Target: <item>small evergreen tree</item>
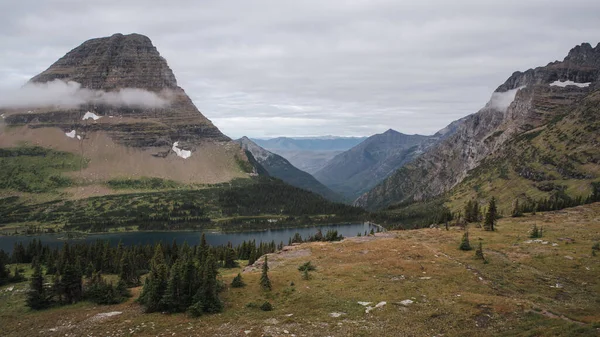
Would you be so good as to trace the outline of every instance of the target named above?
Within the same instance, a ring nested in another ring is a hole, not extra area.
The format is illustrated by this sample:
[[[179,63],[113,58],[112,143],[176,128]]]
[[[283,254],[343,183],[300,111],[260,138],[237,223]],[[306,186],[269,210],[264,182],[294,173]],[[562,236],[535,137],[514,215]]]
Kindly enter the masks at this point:
[[[5,259],[0,258],[0,285],[7,284],[10,278],[10,274],[7,268],[6,269],[6,264],[4,260]]]
[[[469,235],[467,231],[464,232],[459,248],[460,250],[467,251],[472,250],[472,248],[469,241]]]
[[[260,284],[262,289],[265,290],[269,290],[269,292],[272,288],[272,286],[270,280],[268,276],[268,269],[269,271],[267,255],[265,255],[264,263],[262,267],[262,272],[260,280]]]
[[[166,290],[168,279],[168,269],[165,263],[162,247],[159,243],[156,247],[154,255],[151,264],[151,270],[149,275],[145,282],[139,301],[141,303],[146,306],[146,312],[153,312],[161,310],[161,304],[160,302]]]
[[[530,238],[541,238],[542,236],[542,232],[541,228],[538,228],[536,224],[534,224],[531,229],[529,235]]]
[[[235,261],[235,252],[231,247],[227,247],[226,249],[225,247],[225,255],[223,267],[226,268],[233,268],[237,267],[237,263]]]
[[[34,272],[31,278],[30,287],[27,296],[26,302],[27,306],[34,310],[40,310],[49,307],[51,303],[50,298],[46,291],[44,287],[44,279],[42,274],[41,267],[38,263],[34,268]]]
[[[23,281],[25,279],[22,274],[21,274],[18,266],[15,266],[14,270],[13,275],[10,279],[11,282],[16,283]]]
[[[592,247],[592,256],[596,256],[598,251],[600,251],[600,242],[596,242]]]
[[[521,208],[519,204],[519,200],[517,199],[516,199],[514,205],[513,211],[512,213],[512,217],[519,217],[523,216],[523,213]]]
[[[482,243],[480,242],[477,249],[476,248],[475,257],[478,259],[480,259],[484,261],[484,262],[488,262],[487,261],[484,256],[482,245]]]
[[[272,311],[273,309],[273,307],[271,303],[267,301],[265,301],[260,307],[261,310],[264,311]]]
[[[242,277],[240,273],[238,273],[236,277],[235,276],[231,284],[231,286],[234,288],[240,288],[245,286],[245,284],[243,281]]]
[[[304,269],[302,272],[302,279],[305,280],[309,280],[310,278],[309,271],[308,269]]]
[[[494,197],[493,196],[489,203],[485,218],[484,227],[486,231],[494,231],[495,229],[495,224],[497,220],[498,215],[497,213],[496,202]]]

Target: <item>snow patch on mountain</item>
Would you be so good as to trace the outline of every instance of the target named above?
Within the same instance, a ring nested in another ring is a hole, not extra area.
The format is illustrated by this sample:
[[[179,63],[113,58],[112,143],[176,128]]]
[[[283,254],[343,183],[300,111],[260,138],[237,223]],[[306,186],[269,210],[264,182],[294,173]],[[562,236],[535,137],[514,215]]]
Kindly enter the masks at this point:
[[[94,113],[88,111],[88,112],[85,113],[82,119],[82,120],[93,119],[95,121],[101,118],[101,116],[99,116]]]
[[[579,83],[572,81],[569,80],[565,81],[560,81],[558,80],[551,83],[550,82],[550,86],[556,86],[561,87],[572,86],[570,85],[576,86],[581,88],[588,87],[591,83],[592,82],[583,83]]]
[[[191,155],[191,151],[178,148],[179,142],[174,142],[172,148],[173,151],[180,157],[184,159],[186,159],[190,157]]]
[[[66,136],[70,138],[75,138],[76,136],[76,130],[72,130],[72,131],[65,133]]]

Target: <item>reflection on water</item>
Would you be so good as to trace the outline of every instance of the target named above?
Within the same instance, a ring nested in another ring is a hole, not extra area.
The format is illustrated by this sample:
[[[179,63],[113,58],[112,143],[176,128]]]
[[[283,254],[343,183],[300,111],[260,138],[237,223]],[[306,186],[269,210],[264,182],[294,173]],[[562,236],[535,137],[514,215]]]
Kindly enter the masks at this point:
[[[55,234],[46,234],[31,236],[0,236],[0,249],[11,253],[15,243],[19,241],[26,245],[35,238],[40,239],[44,245],[48,245],[52,247],[61,246],[65,241],[72,242],[92,242],[98,240],[108,240],[111,245],[116,245],[121,241],[124,245],[151,244],[160,241],[168,243],[175,241],[179,244],[186,242],[191,245],[199,244],[202,232],[124,232],[118,233],[92,234],[81,237],[68,237],[65,233]],[[213,246],[224,245],[230,242],[235,246],[245,241],[254,240],[258,243],[275,241],[276,245],[282,242],[287,245],[289,239],[297,232],[304,238],[315,234],[319,228],[324,234],[329,230],[336,230],[345,237],[355,236],[359,233],[369,232],[372,228],[378,230],[371,224],[340,224],[312,227],[281,229],[229,233],[213,232],[205,232],[208,243]]]

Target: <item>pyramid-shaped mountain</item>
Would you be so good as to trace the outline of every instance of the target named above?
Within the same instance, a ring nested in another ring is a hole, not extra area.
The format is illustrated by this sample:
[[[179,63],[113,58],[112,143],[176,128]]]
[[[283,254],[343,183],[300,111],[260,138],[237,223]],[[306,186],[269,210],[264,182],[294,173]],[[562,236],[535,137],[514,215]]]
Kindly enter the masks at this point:
[[[134,178],[144,176],[166,178],[188,183],[217,183],[248,176],[248,159],[239,145],[223,134],[194,105],[183,89],[179,87],[171,69],[148,37],[137,34],[116,34],[109,37],[91,39],[72,50],[40,74],[32,78],[25,87],[37,88],[34,93],[67,95],[64,100],[39,103],[39,97],[32,97],[32,105],[22,104],[17,108],[6,108],[1,111],[3,117],[0,121],[0,147],[14,147],[23,144],[35,145],[78,154],[88,162],[78,173],[84,180],[99,181],[119,177]]]

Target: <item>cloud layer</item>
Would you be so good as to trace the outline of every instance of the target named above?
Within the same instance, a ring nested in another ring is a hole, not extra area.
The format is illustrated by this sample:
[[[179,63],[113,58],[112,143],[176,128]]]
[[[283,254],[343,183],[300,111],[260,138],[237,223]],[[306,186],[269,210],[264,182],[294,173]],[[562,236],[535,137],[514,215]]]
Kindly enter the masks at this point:
[[[28,83],[19,89],[7,90],[0,91],[0,107],[9,108],[30,108],[51,106],[72,107],[76,107],[83,104],[92,104],[118,106],[136,106],[148,108],[157,108],[165,106],[169,103],[168,99],[159,96],[155,93],[136,88],[126,88],[113,92],[107,92],[99,90],[93,90],[82,88],[80,84],[72,81],[66,82],[59,80],[55,80],[47,83]]]
[[[494,89],[516,70],[523,70],[563,58],[573,46],[582,42],[598,43],[598,16],[600,2],[592,0],[543,0],[490,2],[477,0],[431,1],[365,0],[343,1],[207,0],[203,1],[109,0],[98,2],[67,0],[3,1],[0,5],[0,86],[18,86],[88,38],[135,32],[148,35],[174,71],[179,83],[193,99],[198,108],[229,136],[325,135],[368,135],[392,128],[407,133],[432,133],[454,120],[476,111],[485,105]]]

